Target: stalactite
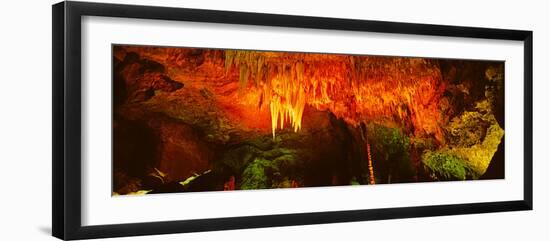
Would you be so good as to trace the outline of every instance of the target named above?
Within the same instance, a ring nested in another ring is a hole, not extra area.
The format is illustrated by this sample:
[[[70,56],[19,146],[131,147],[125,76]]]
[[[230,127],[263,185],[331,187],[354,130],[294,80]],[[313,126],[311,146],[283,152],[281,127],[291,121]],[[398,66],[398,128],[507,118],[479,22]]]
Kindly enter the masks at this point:
[[[340,55],[328,54],[310,54],[274,52],[225,50],[225,69],[227,74],[233,69],[237,72],[242,91],[259,91],[257,102],[259,110],[267,106],[271,112],[273,137],[278,129],[283,129],[287,124],[295,131],[300,131],[302,124],[302,117],[305,106],[309,105],[321,110],[329,110],[352,125],[357,125],[360,121],[382,117],[393,119],[398,124],[409,127],[411,121],[417,134],[432,134],[438,139],[443,139],[443,134],[439,127],[440,117],[437,104],[444,89],[440,88],[441,73],[429,62],[422,59]]]

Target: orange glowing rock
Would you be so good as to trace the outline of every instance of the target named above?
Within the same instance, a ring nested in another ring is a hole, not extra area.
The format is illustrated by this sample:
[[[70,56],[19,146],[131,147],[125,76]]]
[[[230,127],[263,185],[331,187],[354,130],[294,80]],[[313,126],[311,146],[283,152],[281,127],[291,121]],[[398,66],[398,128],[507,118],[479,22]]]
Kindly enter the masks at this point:
[[[441,73],[428,59],[416,58],[354,56],[331,54],[315,54],[225,50],[225,71],[237,70],[242,88],[246,91],[259,92],[258,108],[268,105],[271,113],[271,129],[274,137],[277,129],[283,129],[287,124],[295,131],[300,131],[302,124],[302,118],[305,106],[309,105],[320,110],[329,110],[339,117],[354,125],[364,121],[384,118],[405,126],[413,125],[415,134],[430,134],[443,141],[443,134],[439,127],[441,120],[438,110],[438,104],[444,88],[441,83]]]
[[[329,111],[353,126],[362,122],[379,121],[400,127],[408,133],[420,136],[430,135],[442,142],[444,138],[441,128],[447,120],[441,116],[439,104],[445,87],[437,61],[421,58],[371,56],[307,53],[181,48],[162,48],[126,47],[124,51],[139,51],[141,55],[164,64],[169,70],[171,79],[184,80],[185,88],[208,89],[213,92],[218,106],[227,111],[226,116],[246,128],[271,130],[272,134],[276,136],[276,131],[288,127],[297,132],[302,128],[304,108],[308,106],[323,111]]]

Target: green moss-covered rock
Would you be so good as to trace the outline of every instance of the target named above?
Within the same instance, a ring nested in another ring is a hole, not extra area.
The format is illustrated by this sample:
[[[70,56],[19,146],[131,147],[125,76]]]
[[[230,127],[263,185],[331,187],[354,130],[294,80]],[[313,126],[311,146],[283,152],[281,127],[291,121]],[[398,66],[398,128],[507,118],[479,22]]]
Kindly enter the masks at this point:
[[[386,151],[391,155],[396,154],[400,154],[407,151],[409,147],[409,139],[401,130],[397,128],[393,128],[375,124],[368,124],[368,137],[370,141],[371,139],[371,144],[377,146],[381,147],[385,147]]]
[[[393,181],[404,182],[411,181],[414,175],[414,172],[410,157],[410,138],[398,128],[393,128],[381,125],[371,123],[367,127],[368,142],[370,143],[372,151],[372,159],[376,177],[384,183],[390,183]]]
[[[429,172],[431,177],[436,180],[466,180],[469,171],[464,160],[457,156],[446,151],[428,151],[423,154],[422,161],[427,172]]]
[[[473,171],[472,175],[475,180],[485,173],[493,156],[497,150],[500,143],[504,134],[504,130],[495,122],[487,129],[487,133],[484,139],[481,143],[474,145],[470,147],[456,147],[451,149],[454,154],[466,160],[468,165]]]
[[[227,168],[229,172],[230,172],[234,175],[242,173],[246,166],[257,157],[261,155],[261,151],[255,147],[250,145],[243,145],[226,151],[221,160],[223,167]]]
[[[461,158],[472,171],[472,178],[476,179],[484,174],[501,141],[503,141],[504,131],[499,125],[493,113],[490,100],[486,99],[476,103],[474,110],[470,111],[465,111],[460,115],[453,119],[446,128],[448,134],[447,137],[449,144],[447,148],[450,153]]]
[[[483,119],[483,114],[477,111],[464,111],[462,114],[452,119],[446,129],[447,137],[446,139],[449,141],[449,145],[455,146],[459,146],[468,147],[478,144],[482,141],[486,134],[487,127],[489,126],[489,123]]]
[[[253,189],[263,189],[272,187],[271,180],[269,177],[274,172],[278,171],[278,169],[271,161],[261,158],[257,158],[247,166],[242,175],[242,180],[240,188],[244,190]]]
[[[286,147],[278,140],[268,136],[262,136],[239,144],[225,151],[221,161],[217,164],[219,169],[228,176],[235,176],[239,182],[240,189],[257,189],[275,187],[285,187],[289,185],[281,184],[284,180],[298,180],[297,176],[305,166],[301,159],[297,150]]]
[[[260,137],[240,144],[226,151],[222,159],[222,163],[230,168],[234,173],[241,173],[244,169],[244,167],[257,158],[274,161],[278,164],[288,166],[296,163],[296,155],[297,151],[293,149],[283,147],[278,143],[269,138]]]

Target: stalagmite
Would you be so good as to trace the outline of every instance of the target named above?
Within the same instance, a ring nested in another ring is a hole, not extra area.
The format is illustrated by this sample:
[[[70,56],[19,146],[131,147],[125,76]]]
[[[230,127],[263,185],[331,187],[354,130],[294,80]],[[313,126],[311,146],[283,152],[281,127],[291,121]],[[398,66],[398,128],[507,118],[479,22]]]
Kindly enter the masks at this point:
[[[371,152],[370,143],[369,144],[367,140],[367,150],[368,160],[369,178],[369,184],[374,185],[375,183],[374,172],[372,160],[371,156]]]

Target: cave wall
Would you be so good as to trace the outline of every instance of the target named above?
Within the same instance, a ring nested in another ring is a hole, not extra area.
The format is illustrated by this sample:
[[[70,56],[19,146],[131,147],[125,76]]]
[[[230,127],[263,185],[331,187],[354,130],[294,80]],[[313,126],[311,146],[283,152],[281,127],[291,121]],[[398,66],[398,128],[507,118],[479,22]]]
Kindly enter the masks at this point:
[[[504,89],[503,63],[486,61],[472,61],[371,56],[313,55],[294,53],[130,46],[113,46],[113,75],[114,191],[119,194],[132,193],[146,189],[155,192],[220,190],[229,188],[254,189],[285,187],[370,184],[372,179],[376,184],[444,180],[478,179],[487,168],[503,170],[503,143]],[[493,178],[503,177],[498,170]],[[449,169],[447,162],[458,164]],[[368,154],[372,154],[372,163],[368,163]]]

